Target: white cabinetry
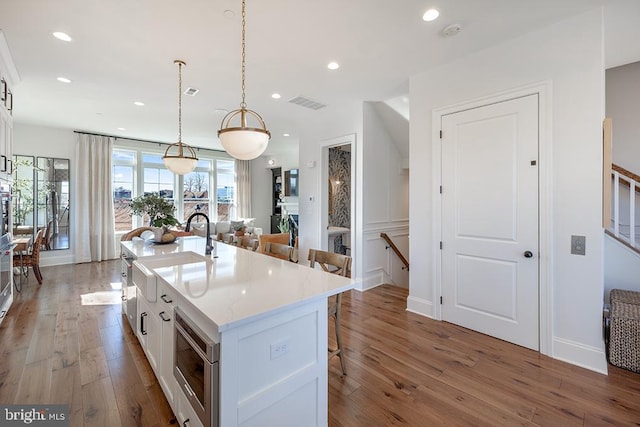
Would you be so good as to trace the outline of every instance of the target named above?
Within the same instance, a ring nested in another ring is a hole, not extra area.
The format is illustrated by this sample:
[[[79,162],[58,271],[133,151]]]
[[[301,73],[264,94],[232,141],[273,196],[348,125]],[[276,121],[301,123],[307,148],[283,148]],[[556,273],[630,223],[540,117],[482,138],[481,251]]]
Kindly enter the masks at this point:
[[[173,374],[174,362],[174,310],[178,296],[166,285],[162,283],[158,283],[158,291],[159,297],[156,306],[156,313],[159,323],[160,332],[158,362],[158,369],[156,373],[159,382],[171,406],[175,408],[174,401],[176,392],[178,385]]]
[[[184,427],[202,427],[203,425],[184,394],[185,393],[180,392],[176,392],[176,405],[177,409],[175,413],[179,426]]]
[[[13,130],[12,118],[10,114],[3,105],[0,105],[0,179],[11,179],[12,165]]]
[[[147,276],[139,263],[134,261],[132,274],[134,279],[137,305],[137,320],[136,335],[159,382],[171,407],[176,411],[177,405],[175,401],[175,396],[178,385],[173,375],[174,363],[174,310],[176,306],[178,296],[173,289],[160,281],[156,281],[156,276]],[[149,293],[151,288],[154,294]],[[140,290],[141,286],[145,291]]]
[[[158,366],[160,347],[160,339],[161,341],[159,319],[155,314],[155,303],[149,303],[141,292],[138,289],[137,298],[138,319],[137,334],[138,338],[145,353],[154,372],[158,373]]]

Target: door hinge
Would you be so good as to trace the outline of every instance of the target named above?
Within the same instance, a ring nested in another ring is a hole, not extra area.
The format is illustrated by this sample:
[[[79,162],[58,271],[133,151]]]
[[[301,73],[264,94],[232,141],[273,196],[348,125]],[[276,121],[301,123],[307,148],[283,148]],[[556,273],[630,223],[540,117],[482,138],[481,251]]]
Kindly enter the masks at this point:
[[[440,296],[440,304],[443,304],[443,298],[444,297]]]
[[[440,194],[444,193],[443,192],[443,188],[444,187],[440,186],[439,189]]]
[[[439,243],[440,250],[444,249],[443,248],[443,243],[441,240]]]
[[[444,138],[443,137],[443,132],[444,131],[440,130],[439,135],[440,139]]]

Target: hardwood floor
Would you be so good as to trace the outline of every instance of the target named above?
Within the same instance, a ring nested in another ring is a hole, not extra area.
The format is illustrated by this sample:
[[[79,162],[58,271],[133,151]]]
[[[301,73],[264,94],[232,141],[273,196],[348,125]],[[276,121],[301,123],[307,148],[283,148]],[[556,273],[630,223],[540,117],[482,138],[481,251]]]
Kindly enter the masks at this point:
[[[329,426],[438,426],[442,425],[505,426],[525,425],[560,426],[640,425],[640,375],[610,366],[609,376],[600,375],[448,323],[434,321],[405,311],[406,291],[390,286],[382,286],[366,293],[350,292],[343,300],[343,335],[348,375],[341,378],[338,358],[331,359],[329,377]],[[119,261],[42,268],[44,282],[40,287],[31,275],[0,328],[0,404],[67,403],[71,408],[70,426],[158,426],[176,424],[175,419],[134,335],[120,312]]]

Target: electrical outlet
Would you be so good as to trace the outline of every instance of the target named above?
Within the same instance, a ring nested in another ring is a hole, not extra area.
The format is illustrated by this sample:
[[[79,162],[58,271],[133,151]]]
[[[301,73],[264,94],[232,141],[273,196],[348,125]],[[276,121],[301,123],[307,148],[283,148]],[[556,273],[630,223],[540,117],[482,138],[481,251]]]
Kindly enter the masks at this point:
[[[271,360],[281,357],[288,353],[290,349],[291,342],[289,337],[287,337],[271,344],[270,349],[270,355]]]
[[[581,255],[585,255],[586,249],[586,238],[587,237],[583,236],[572,235],[571,238],[571,254]]]

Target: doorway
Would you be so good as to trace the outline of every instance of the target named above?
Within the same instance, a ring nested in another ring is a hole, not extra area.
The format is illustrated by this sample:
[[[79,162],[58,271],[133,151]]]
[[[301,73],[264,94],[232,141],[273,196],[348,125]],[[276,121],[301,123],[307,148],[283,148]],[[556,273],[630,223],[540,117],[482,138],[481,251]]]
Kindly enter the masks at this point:
[[[441,262],[441,319],[535,350],[540,350],[539,219],[539,94],[531,94],[441,115],[441,165],[441,231],[442,239]]]
[[[320,182],[320,216],[321,224],[319,236],[320,247],[324,250],[348,255],[352,257],[351,270],[353,275],[356,270],[356,202],[356,188],[355,184],[356,170],[355,135],[351,134],[325,141],[321,145],[322,164]]]

